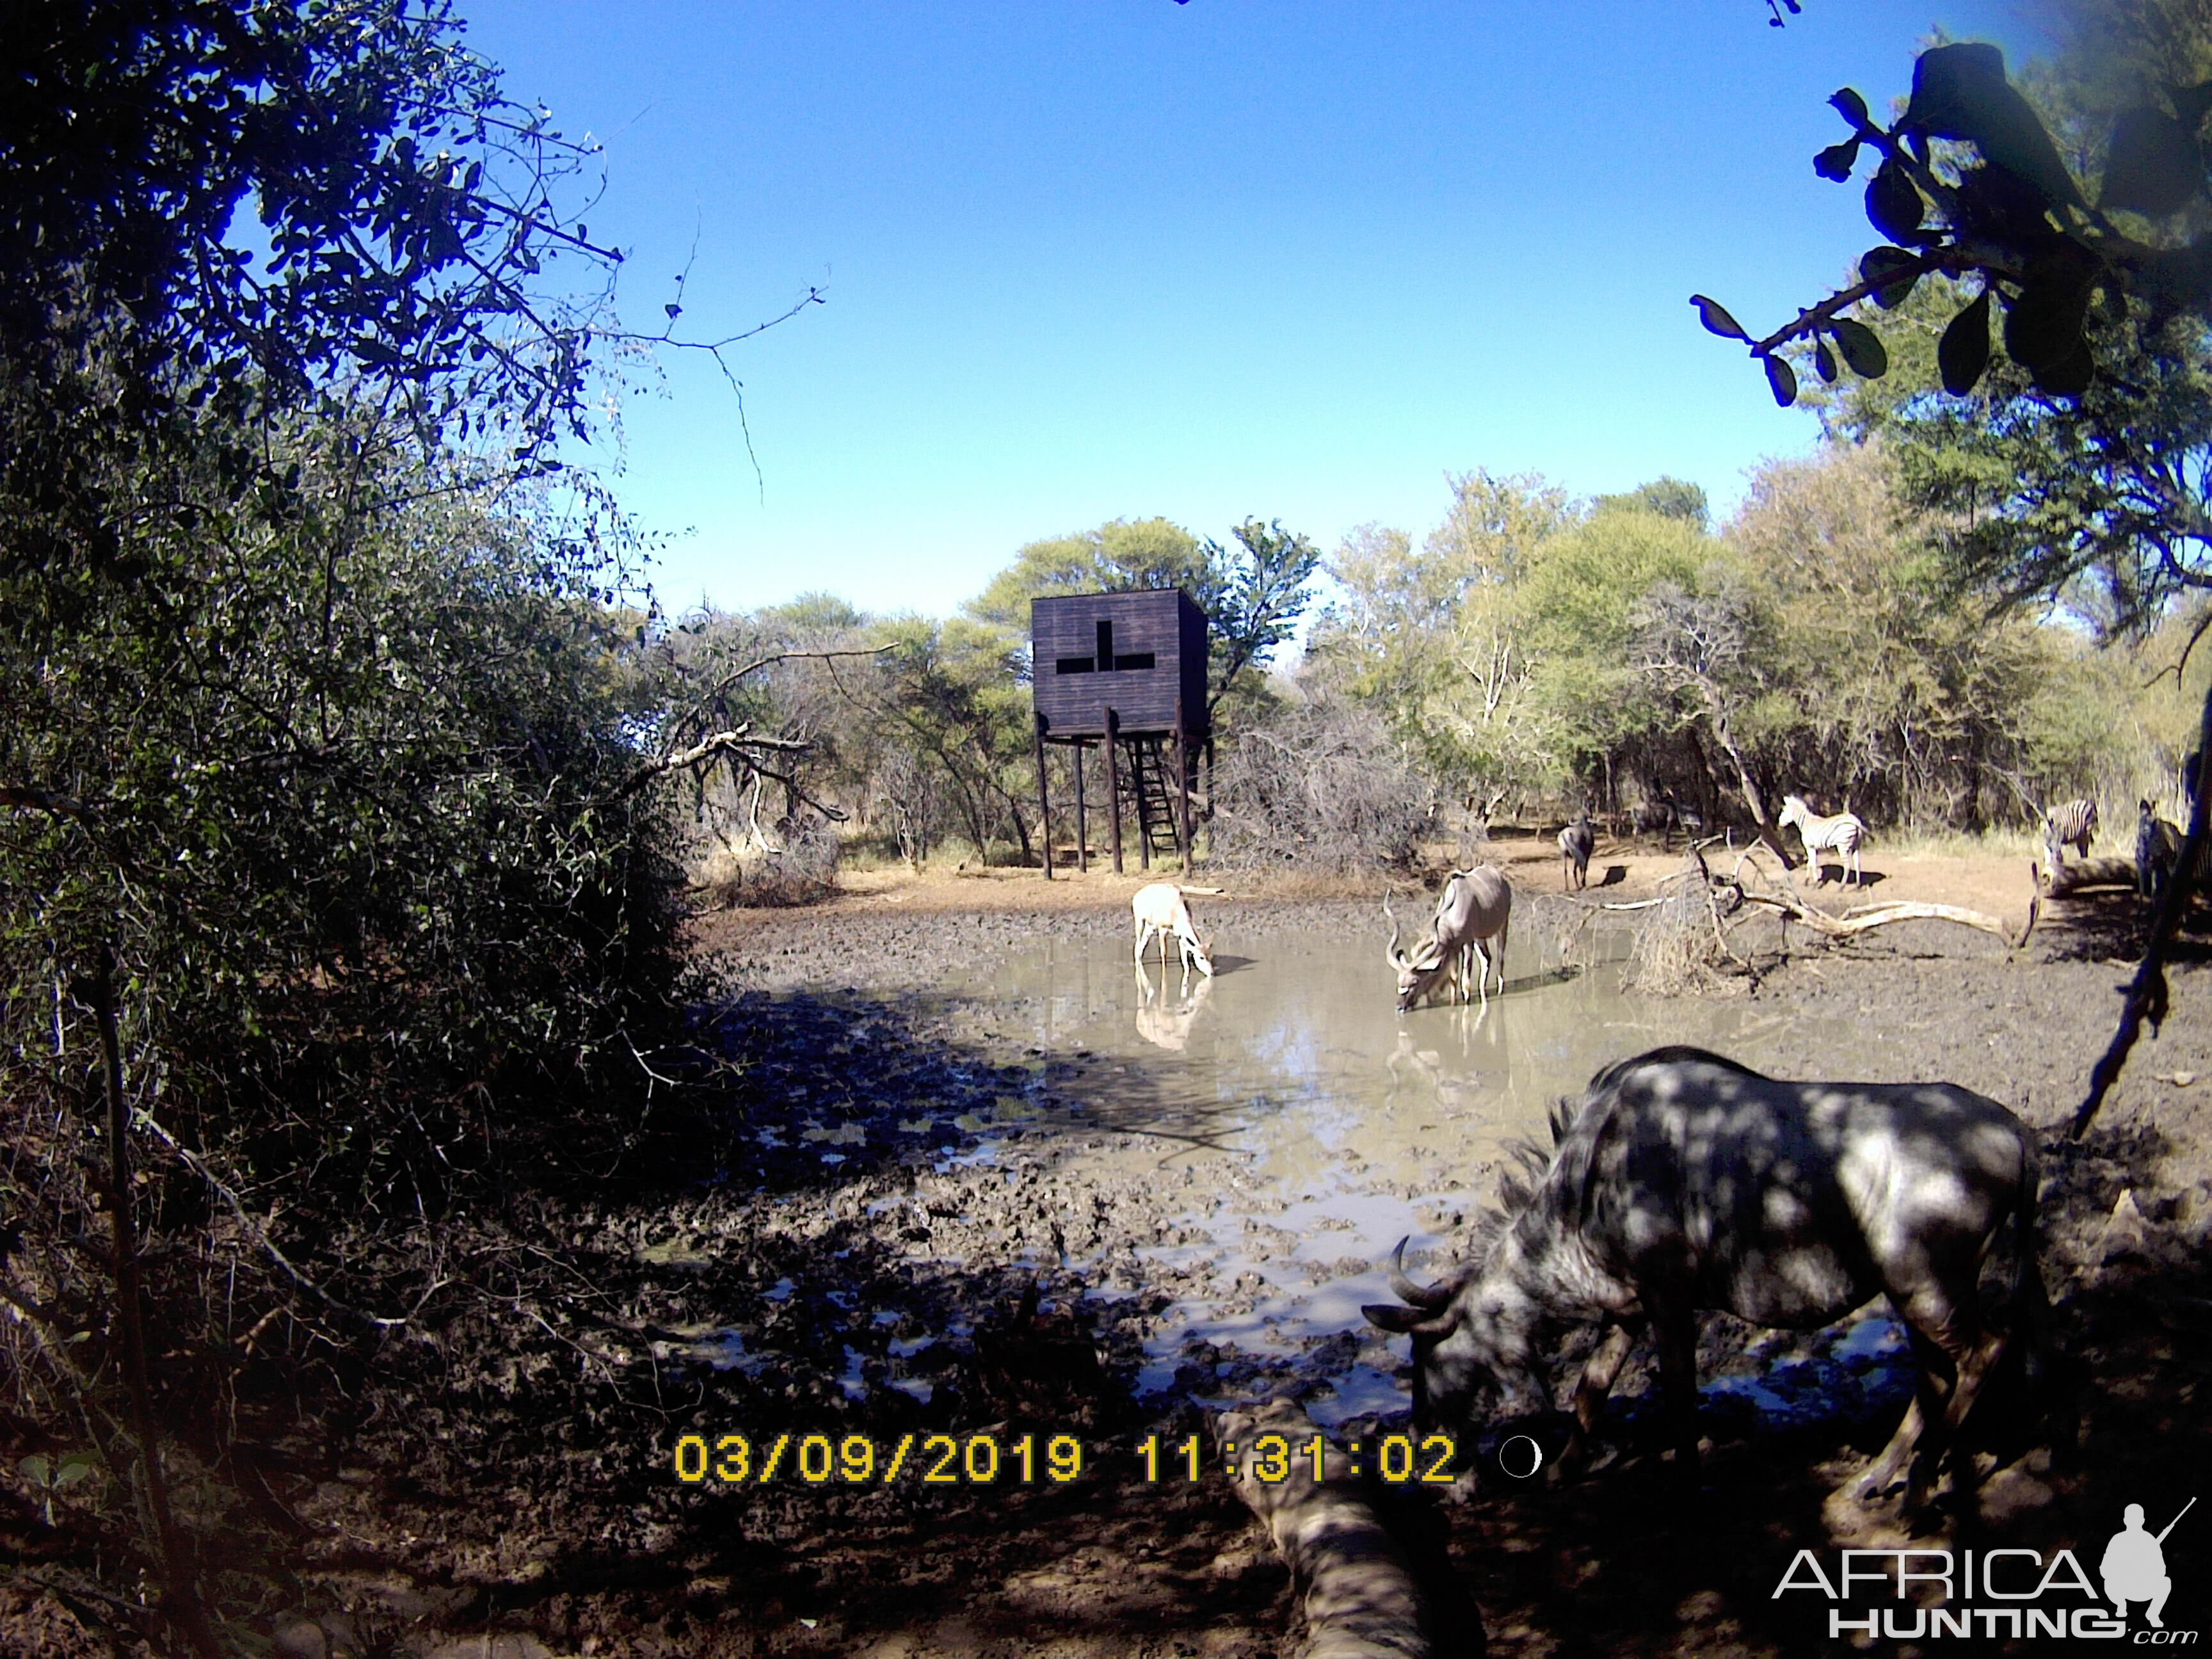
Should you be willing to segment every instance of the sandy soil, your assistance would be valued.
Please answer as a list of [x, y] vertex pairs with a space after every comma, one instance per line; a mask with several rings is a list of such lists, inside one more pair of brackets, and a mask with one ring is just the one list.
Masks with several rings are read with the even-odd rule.
[[[1175, 1290], [1139, 1259], [1193, 1203], [1240, 1201], [1232, 1162], [1191, 1165], [1167, 1189], [1153, 1152], [1130, 1153], [1144, 1103], [1110, 1100], [1075, 1057], [1020, 1048], [981, 1006], [919, 994], [1042, 931], [1120, 933], [1139, 876], [1044, 882], [1034, 873], [860, 877], [821, 906], [702, 918], [698, 946], [725, 965], [732, 998], [701, 1035], [733, 1067], [726, 1104], [679, 1188], [594, 1206], [519, 1206], [479, 1238], [457, 1225], [454, 1258], [513, 1265], [514, 1295], [471, 1301], [354, 1378], [356, 1407], [320, 1449], [283, 1462], [270, 1494], [298, 1528], [299, 1603], [268, 1619], [280, 1653], [487, 1655], [1259, 1656], [1288, 1650], [1291, 1588], [1217, 1466], [1187, 1481], [1178, 1447], [1201, 1426], [1194, 1407], [1141, 1411], [1127, 1395], [1144, 1334]], [[2129, 1501], [2162, 1520], [2212, 1483], [2202, 1382], [2211, 1362], [2212, 985], [2199, 939], [2173, 975], [2172, 1018], [2136, 1054], [2086, 1143], [2048, 1139], [2042, 1258], [2060, 1329], [2051, 1413], [1998, 1399], [1989, 1414], [1980, 1512], [1912, 1540], [1919, 1547], [2072, 1549], [2091, 1569]], [[1502, 1483], [1411, 1505], [1419, 1555], [1469, 1600], [1446, 1650], [1502, 1654], [1768, 1655], [1826, 1650], [1828, 1601], [1772, 1591], [1796, 1551], [1902, 1546], [1899, 1517], [1831, 1496], [1895, 1419], [1842, 1409], [1780, 1434], [1714, 1411], [1704, 1491], [1685, 1496], [1644, 1436], [1650, 1413], [1625, 1408], [1598, 1470], [1574, 1482]], [[2046, 1133], [2063, 1123], [2111, 1030], [2142, 921], [2130, 900], [2053, 908], [2026, 951], [1966, 930], [1917, 921], [1837, 947], [1776, 932], [1755, 996], [1819, 1029], [1883, 1032], [1882, 1043], [1784, 1042], [1790, 1074], [1946, 1079], [1996, 1097]], [[1256, 946], [1287, 929], [1372, 938], [1378, 881], [1334, 894], [1202, 875], [1207, 915]], [[1877, 857], [1871, 898], [1925, 897], [2021, 917], [2029, 891], [2025, 860]], [[678, 1480], [684, 1437], [745, 1436], [752, 1471], [791, 1433], [777, 1480]], [[1602, 845], [1590, 898], [1632, 898], [1680, 866], [1680, 854]], [[878, 1479], [905, 1437], [957, 1476], [989, 1436], [1004, 1466], [995, 1483]], [[1520, 885], [1557, 891], [1557, 857], [1537, 841], [1501, 848]], [[2201, 1577], [2179, 1573], [2168, 1626], [2212, 1623]], [[1716, 1321], [1702, 1354], [1708, 1367], [1741, 1360], [1753, 1334]], [[1053, 1481], [1046, 1453], [1060, 1435], [1082, 1444], [1082, 1478]], [[834, 1456], [854, 1435], [877, 1463], [866, 1481], [842, 1481]], [[2201, 1560], [2209, 1518], [2167, 1559]], [[1035, 1480], [1014, 1478], [1022, 1436], [1033, 1436]], [[1346, 1352], [1382, 1353], [1367, 1332], [1346, 1333]], [[802, 1455], [830, 1479], [793, 1480]], [[1143, 1479], [1148, 1438], [1163, 1479]], [[996, 1161], [972, 1158], [988, 1127]]]

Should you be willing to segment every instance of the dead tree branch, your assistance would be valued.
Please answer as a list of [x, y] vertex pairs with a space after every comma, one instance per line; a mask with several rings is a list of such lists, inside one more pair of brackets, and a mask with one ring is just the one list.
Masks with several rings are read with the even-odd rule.
[[103, 941], [87, 988], [98, 1024], [108, 1122], [108, 1173], [115, 1306], [123, 1340], [123, 1359], [147, 1501], [161, 1561], [164, 1611], [173, 1619], [191, 1647], [207, 1659], [217, 1659], [216, 1639], [170, 1500], [149, 1377], [129, 1151], [129, 1112], [124, 1090], [112, 947]]
[[690, 747], [648, 760], [639, 766], [617, 791], [618, 798], [630, 796], [658, 778], [677, 772], [726, 759], [753, 771], [763, 771], [757, 757], [775, 754], [805, 754], [814, 747], [809, 741], [752, 736], [749, 724], [713, 734]]
[[[2168, 992], [2164, 972], [2165, 956], [2196, 885], [2191, 878], [2207, 840], [2208, 804], [2201, 760], [2190, 823], [2172, 878], [2166, 884], [2142, 961], [2125, 990], [2122, 1015], [2112, 1042], [2092, 1070], [2087, 1094], [2069, 1123], [2069, 1138], [2078, 1141], [2087, 1133], [2107, 1092], [2119, 1075], [2145, 1020], [2156, 1034], [2167, 1009]], [[2202, 757], [2212, 750], [2212, 690], [2209, 690], [2201, 720], [2197, 754]]]
[[1267, 1435], [1279, 1436], [1293, 1449], [1283, 1480], [1234, 1480], [1231, 1489], [1258, 1516], [1302, 1591], [1308, 1632], [1301, 1659], [1425, 1659], [1433, 1652], [1423, 1592], [1398, 1545], [1360, 1493], [1347, 1457], [1333, 1443], [1324, 1443], [1325, 1480], [1316, 1480], [1306, 1447], [1322, 1436], [1301, 1408], [1280, 1401], [1223, 1414], [1215, 1423], [1217, 1436], [1245, 1449]]

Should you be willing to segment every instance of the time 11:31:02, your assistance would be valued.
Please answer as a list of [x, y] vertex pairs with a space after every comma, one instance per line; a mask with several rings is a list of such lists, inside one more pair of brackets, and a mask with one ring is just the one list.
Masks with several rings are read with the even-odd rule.
[[[1416, 1442], [1409, 1434], [1383, 1436], [1375, 1445], [1376, 1472], [1388, 1483], [1450, 1484], [1457, 1448], [1454, 1436], [1433, 1433]], [[1317, 1482], [1328, 1480], [1328, 1441], [1318, 1432], [1297, 1445], [1280, 1433], [1262, 1434], [1249, 1443], [1249, 1462], [1239, 1465], [1237, 1443], [1226, 1442], [1221, 1449], [1230, 1476], [1279, 1485], [1291, 1477], [1295, 1458], [1310, 1459], [1312, 1478]], [[1138, 1448], [1149, 1484], [1161, 1482], [1164, 1463], [1170, 1480], [1179, 1462], [1187, 1482], [1194, 1485], [1202, 1479], [1203, 1443], [1199, 1434], [1164, 1448], [1158, 1434], [1147, 1437]], [[1352, 1441], [1346, 1446], [1350, 1475], [1363, 1474], [1361, 1442]]]

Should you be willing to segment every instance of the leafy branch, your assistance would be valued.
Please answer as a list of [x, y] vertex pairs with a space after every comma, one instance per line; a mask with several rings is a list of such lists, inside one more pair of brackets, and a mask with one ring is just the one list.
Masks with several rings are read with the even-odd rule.
[[[1874, 120], [1862, 95], [1846, 88], [1829, 100], [1852, 130], [1813, 159], [1817, 173], [1837, 183], [1850, 181], [1866, 148], [1881, 157], [1864, 195], [1869, 222], [1888, 240], [1860, 258], [1857, 281], [1757, 340], [1721, 304], [1701, 294], [1690, 300], [1710, 332], [1746, 343], [1784, 407], [1796, 401], [1797, 380], [1780, 348], [1808, 342], [1822, 379], [1837, 379], [1837, 358], [1865, 380], [1886, 374], [1888, 355], [1871, 326], [1843, 313], [1864, 301], [1893, 309], [1926, 275], [1978, 276], [1981, 291], [1955, 315], [1939, 342], [1938, 365], [1945, 392], [1965, 397], [1979, 383], [1990, 362], [1995, 306], [2002, 305], [2004, 352], [2027, 372], [2034, 390], [2046, 397], [2080, 398], [2100, 373], [2088, 336], [2093, 321], [2137, 315], [2146, 338], [2185, 313], [2212, 321], [2212, 235], [2177, 246], [2160, 246], [2124, 234], [2108, 215], [2118, 210], [2166, 221], [2212, 194], [2198, 129], [2212, 104], [2212, 82], [2165, 90], [2166, 106], [2131, 106], [2115, 118], [2097, 204], [2075, 182], [2035, 110], [2006, 77], [2002, 52], [1990, 44], [1966, 43], [1934, 47], [1917, 58], [1908, 106], [1891, 127]], [[1934, 148], [1937, 140], [1972, 146], [1972, 161]]]

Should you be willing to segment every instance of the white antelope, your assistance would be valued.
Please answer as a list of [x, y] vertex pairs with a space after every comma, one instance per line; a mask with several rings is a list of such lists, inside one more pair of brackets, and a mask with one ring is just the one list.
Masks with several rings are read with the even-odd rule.
[[1863, 822], [1849, 811], [1826, 817], [1814, 816], [1801, 796], [1785, 795], [1778, 823], [1783, 828], [1796, 826], [1803, 843], [1808, 862], [1814, 866], [1818, 884], [1819, 854], [1825, 851], [1832, 851], [1856, 885], [1864, 885], [1859, 853], [1866, 833]]
[[1173, 883], [1154, 883], [1139, 889], [1131, 898], [1135, 930], [1134, 960], [1140, 964], [1154, 937], [1158, 938], [1164, 971], [1167, 962], [1167, 939], [1172, 934], [1178, 941], [1181, 959], [1186, 974], [1193, 965], [1209, 978], [1215, 972], [1211, 955], [1212, 938], [1200, 939], [1182, 890]]
[[[1383, 907], [1393, 925], [1386, 957], [1398, 975], [1398, 1011], [1406, 1012], [1448, 975], [1455, 979], [1458, 1001], [1469, 1001], [1468, 981], [1470, 959], [1480, 963], [1475, 988], [1486, 1007], [1488, 978], [1494, 962], [1501, 994], [1504, 988], [1504, 961], [1510, 933], [1511, 889], [1499, 868], [1486, 864], [1470, 871], [1452, 872], [1439, 896], [1432, 935], [1410, 955], [1398, 945], [1399, 928], [1386, 896]], [[1494, 957], [1482, 942], [1494, 938], [1497, 941]]]

